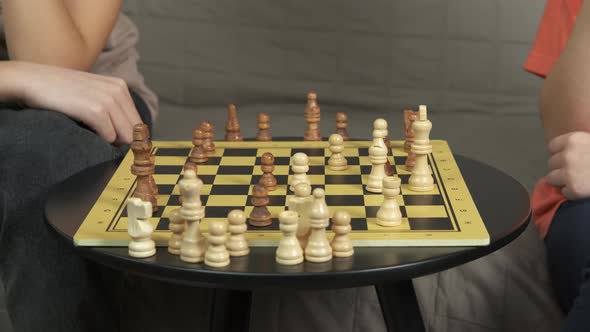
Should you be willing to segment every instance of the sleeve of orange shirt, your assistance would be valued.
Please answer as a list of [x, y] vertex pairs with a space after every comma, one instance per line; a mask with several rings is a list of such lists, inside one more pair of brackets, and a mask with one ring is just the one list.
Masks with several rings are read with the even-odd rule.
[[[528, 71], [542, 77], [546, 77], [559, 57], [566, 45], [574, 25], [583, 0], [548, 0], [537, 33], [532, 49], [526, 61], [524, 68]], [[543, 178], [537, 183], [532, 196], [532, 219], [537, 226], [541, 236], [544, 237], [547, 233], [551, 222], [559, 206], [566, 200], [559, 189], [552, 186]]]
[[524, 67], [528, 71], [544, 78], [549, 72], [565, 47], [569, 38], [582, 3], [582, 0], [548, 0], [545, 9], [543, 16], [539, 25], [535, 41]]

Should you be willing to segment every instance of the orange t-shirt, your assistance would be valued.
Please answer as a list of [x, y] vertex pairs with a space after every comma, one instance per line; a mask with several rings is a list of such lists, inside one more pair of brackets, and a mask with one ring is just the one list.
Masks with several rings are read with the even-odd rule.
[[[582, 0], [548, 0], [545, 9], [544, 13], [537, 32], [536, 40], [524, 66], [526, 70], [542, 77], [546, 77], [563, 50], [572, 31], [578, 13], [582, 4]], [[537, 225], [542, 238], [547, 234], [550, 224], [558, 208], [566, 199], [562, 194], [560, 188], [553, 187], [543, 178], [537, 183], [532, 196], [532, 206], [533, 222]]]

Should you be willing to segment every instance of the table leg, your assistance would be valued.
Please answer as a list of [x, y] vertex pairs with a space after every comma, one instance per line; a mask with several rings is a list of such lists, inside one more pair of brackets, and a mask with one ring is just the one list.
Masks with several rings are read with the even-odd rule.
[[414, 289], [413, 284], [411, 280], [379, 284], [375, 286], [381, 307], [383, 315], [388, 331], [400, 331], [425, 332], [424, 325]]
[[251, 299], [251, 291], [240, 291], [234, 290], [216, 289], [214, 294], [210, 320], [210, 332], [217, 332], [221, 331], [225, 332], [248, 332], [249, 330]]

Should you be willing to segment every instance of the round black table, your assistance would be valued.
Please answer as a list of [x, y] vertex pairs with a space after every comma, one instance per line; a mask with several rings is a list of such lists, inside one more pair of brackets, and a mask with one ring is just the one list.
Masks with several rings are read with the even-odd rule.
[[[496, 251], [519, 236], [526, 227], [530, 218], [529, 194], [521, 184], [508, 175], [490, 166], [468, 158], [454, 155], [491, 237], [490, 245], [479, 247], [421, 247], [355, 248], [355, 256], [344, 259], [335, 259], [326, 263], [304, 263], [297, 266], [282, 266], [275, 263], [275, 248], [252, 248], [249, 257], [232, 258], [230, 266], [220, 269], [206, 267], [202, 264], [183, 263], [177, 256], [170, 255], [165, 248], [160, 248], [155, 256], [144, 259], [130, 258], [126, 247], [78, 247], [79, 252], [89, 259], [116, 269], [148, 277], [184, 285], [211, 287], [216, 289], [214, 308], [210, 326], [210, 331], [248, 331], [250, 299], [252, 290], [264, 288], [327, 289], [375, 285], [388, 330], [403, 331], [425, 331], [411, 279], [457, 266]], [[46, 218], [56, 231], [73, 244], [73, 236], [119, 164], [114, 161], [101, 164], [78, 173], [52, 189], [46, 205]]]

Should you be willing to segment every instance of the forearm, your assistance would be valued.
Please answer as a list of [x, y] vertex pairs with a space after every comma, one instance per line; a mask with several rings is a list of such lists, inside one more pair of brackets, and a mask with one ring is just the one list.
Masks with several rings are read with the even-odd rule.
[[11, 61], [0, 61], [0, 102], [12, 102], [21, 100], [24, 93], [23, 88], [19, 83], [21, 80], [19, 76], [18, 71], [19, 63]]
[[4, 0], [3, 14], [5, 23], [5, 30], [8, 49], [11, 60], [27, 61], [86, 71], [93, 65], [113, 26], [120, 6], [120, 1], [104, 1], [101, 5], [100, 1], [56, 0]]
[[590, 4], [584, 2], [573, 32], [565, 49], [544, 83], [541, 95], [540, 109], [545, 135], [547, 141], [562, 134], [575, 131], [590, 132]]

